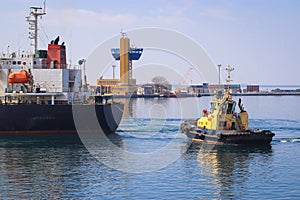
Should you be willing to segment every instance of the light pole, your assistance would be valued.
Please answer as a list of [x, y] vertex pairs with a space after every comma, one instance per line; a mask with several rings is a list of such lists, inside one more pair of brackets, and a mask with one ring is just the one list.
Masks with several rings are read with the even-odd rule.
[[112, 65], [113, 71], [113, 79], [115, 79], [115, 71], [116, 65], [114, 64]]

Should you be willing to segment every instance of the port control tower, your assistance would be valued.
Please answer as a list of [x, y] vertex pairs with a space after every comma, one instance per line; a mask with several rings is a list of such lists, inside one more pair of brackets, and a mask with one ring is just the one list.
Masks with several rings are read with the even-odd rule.
[[[143, 48], [136, 48], [130, 47], [130, 40], [125, 33], [121, 32], [120, 44], [120, 48], [111, 48], [111, 54], [115, 60], [120, 62], [120, 78], [115, 78], [113, 73], [113, 78], [107, 78], [103, 79], [103, 77], [97, 80], [97, 86], [100, 90], [100, 93], [111, 93], [119, 95], [129, 95], [136, 91], [137, 88], [135, 79], [133, 79], [132, 64], [132, 60], [139, 60], [143, 52]], [[115, 67], [115, 65], [112, 66]]]
[[121, 32], [122, 36], [120, 39], [120, 48], [111, 48], [111, 53], [115, 60], [120, 61], [120, 77], [118, 86], [114, 88], [114, 93], [124, 94], [133, 92], [133, 91], [136, 87], [136, 82], [133, 78], [132, 73], [132, 61], [135, 60], [139, 60], [143, 52], [143, 48], [136, 48], [130, 47], [130, 40], [126, 35], [126, 33]]

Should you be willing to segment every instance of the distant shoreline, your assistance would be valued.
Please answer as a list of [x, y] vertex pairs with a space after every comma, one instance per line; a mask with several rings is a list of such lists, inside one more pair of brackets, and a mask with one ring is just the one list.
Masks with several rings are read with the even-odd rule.
[[[181, 94], [176, 97], [163, 96], [157, 95], [114, 95], [114, 98], [182, 98], [193, 97], [197, 97], [212, 96], [215, 94], [213, 93], [202, 93], [198, 96], [191, 94]], [[300, 92], [258, 92], [256, 93], [231, 93], [232, 96], [300, 96]]]
[[[259, 92], [255, 93], [231, 93], [232, 96], [296, 96], [300, 95], [300, 92]], [[212, 96], [215, 94], [211, 93], [204, 93], [199, 95], [203, 96]]]

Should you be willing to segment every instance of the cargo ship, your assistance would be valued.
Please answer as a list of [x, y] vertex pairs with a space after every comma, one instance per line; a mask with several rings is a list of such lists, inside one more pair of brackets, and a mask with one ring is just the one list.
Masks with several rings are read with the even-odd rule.
[[[69, 66], [66, 61], [66, 47], [63, 41], [61, 44], [58, 37], [49, 43], [47, 50], [39, 50], [37, 47], [38, 23], [39, 17], [46, 14], [44, 4], [44, 8], [36, 7], [30, 7], [30, 16], [26, 18], [29, 23], [30, 37], [33, 41], [34, 49], [34, 53], [14, 52], [0, 55], [0, 134], [22, 134], [26, 133], [35, 134], [49, 134], [76, 133], [79, 131], [90, 132], [101, 131], [105, 133], [111, 133], [116, 130], [121, 120], [123, 112], [123, 104], [116, 102], [109, 96], [102, 96], [94, 93], [88, 86], [86, 82], [86, 76], [82, 67], [85, 63], [84, 59], [80, 61], [77, 67]], [[95, 116], [100, 126], [90, 127], [76, 125], [75, 115], [91, 116]]]

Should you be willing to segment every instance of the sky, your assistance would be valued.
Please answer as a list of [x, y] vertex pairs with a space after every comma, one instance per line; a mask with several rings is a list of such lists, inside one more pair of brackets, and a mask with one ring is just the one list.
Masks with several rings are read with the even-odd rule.
[[[61, 41], [65, 41], [67, 48], [67, 55], [69, 63], [76, 65], [81, 58], [87, 58], [100, 45], [113, 37], [117, 46], [120, 35], [120, 31], [129, 32], [133, 30], [152, 27], [166, 29], [186, 36], [203, 48], [217, 68], [216, 64], [222, 64], [221, 76], [224, 83], [226, 76], [225, 68], [229, 65], [235, 68], [232, 77], [235, 83], [270, 85], [300, 85], [300, 38], [300, 1], [294, 0], [163, 0], [140, 1], [134, 0], [124, 1], [116, 0], [112, 1], [90, 0], [46, 0], [46, 7], [47, 15], [40, 19], [39, 30], [39, 48], [45, 49], [48, 42], [60, 35]], [[29, 6], [43, 6], [43, 0], [1, 0], [0, 15], [2, 21], [0, 35], [0, 51], [6, 52], [9, 44], [9, 52], [21, 50], [27, 51], [32, 50], [28, 36], [28, 25], [24, 19], [29, 13]], [[201, 83], [205, 81], [203, 77], [199, 77], [196, 70], [188, 71], [190, 67], [188, 62], [180, 61], [172, 55], [157, 51], [145, 50], [140, 61], [134, 62], [133, 67], [137, 74], [144, 70], [142, 66], [149, 71], [147, 78], [137, 77], [137, 82], [141, 83], [146, 82], [155, 75], [160, 75], [159, 66], [166, 66], [173, 69], [190, 83]], [[87, 66], [86, 70], [89, 82], [94, 83], [102, 74], [102, 69]], [[143, 42], [134, 41], [134, 36], [131, 40], [132, 45], [142, 47]], [[110, 67], [103, 75], [108, 78], [113, 75]]]

